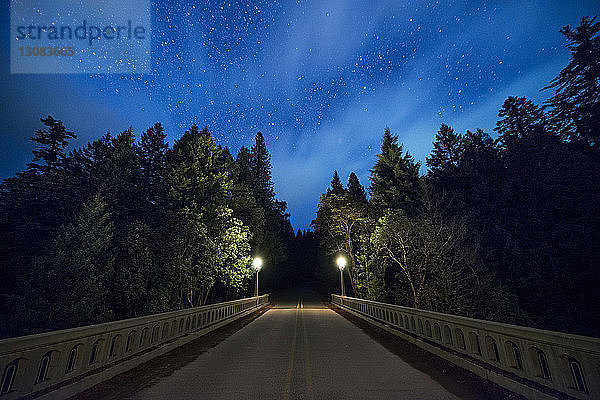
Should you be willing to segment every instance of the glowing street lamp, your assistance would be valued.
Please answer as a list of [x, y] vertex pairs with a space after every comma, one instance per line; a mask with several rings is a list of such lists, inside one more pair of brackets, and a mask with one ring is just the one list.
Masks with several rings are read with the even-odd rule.
[[253, 260], [253, 267], [256, 271], [256, 278], [255, 293], [255, 297], [258, 297], [259, 272], [262, 266], [262, 259], [259, 257], [255, 257]]
[[337, 265], [340, 271], [341, 294], [341, 295], [345, 297], [345, 289], [343, 275], [343, 271], [346, 265], [347, 261], [345, 257], [341, 256], [339, 256], [337, 260]]

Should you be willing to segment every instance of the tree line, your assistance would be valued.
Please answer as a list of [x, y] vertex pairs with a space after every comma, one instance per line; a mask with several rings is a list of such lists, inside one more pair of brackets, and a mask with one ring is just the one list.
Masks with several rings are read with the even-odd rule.
[[265, 259], [261, 289], [268, 290], [284, 278], [277, 268], [287, 260], [287, 248], [295, 240], [285, 202], [276, 199], [271, 178], [270, 155], [260, 131], [252, 148], [241, 147], [235, 159], [229, 149], [217, 144], [208, 129], [193, 126], [170, 146], [160, 122], [143, 132], [138, 141], [131, 128], [114, 136], [109, 133], [83, 147], [67, 152], [69, 141], [77, 136], [59, 121], [50, 116], [40, 121], [45, 125], [31, 138], [36, 146], [27, 169], [4, 181], [0, 187], [0, 250], [1, 336], [12, 336], [102, 322], [189, 307], [251, 295], [254, 286], [251, 262], [255, 254]]
[[599, 23], [585, 16], [577, 28], [564, 27], [560, 32], [566, 37], [571, 54], [569, 64], [543, 89], [555, 92], [542, 106], [522, 97], [509, 97], [502, 105], [493, 135], [479, 129], [459, 134], [443, 123], [436, 135], [432, 153], [426, 160], [427, 175], [419, 176], [420, 166], [386, 127], [380, 153], [370, 175], [369, 198], [353, 172], [345, 188], [335, 171], [330, 187], [322, 197], [313, 227], [329, 258], [341, 253], [348, 258], [347, 277], [353, 294], [362, 297], [443, 312], [598, 336], [600, 332], [600, 306], [596, 300], [600, 279], [600, 52]]

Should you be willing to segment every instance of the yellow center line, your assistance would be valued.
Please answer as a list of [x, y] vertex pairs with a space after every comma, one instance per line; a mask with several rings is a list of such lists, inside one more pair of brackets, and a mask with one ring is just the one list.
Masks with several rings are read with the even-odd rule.
[[304, 344], [305, 362], [305, 366], [306, 388], [309, 398], [314, 400], [314, 396], [312, 382], [312, 372], [310, 354], [310, 349], [308, 341], [307, 332], [304, 316], [304, 314], [302, 311], [302, 318], [303, 338]]
[[[294, 327], [294, 332], [293, 339], [291, 344], [290, 355], [287, 374], [286, 378], [286, 382], [284, 394], [283, 399], [288, 400], [290, 399], [292, 379], [296, 347], [297, 337], [298, 324], [299, 312], [296, 312]], [[300, 300], [297, 305], [297, 309], [299, 308]]]

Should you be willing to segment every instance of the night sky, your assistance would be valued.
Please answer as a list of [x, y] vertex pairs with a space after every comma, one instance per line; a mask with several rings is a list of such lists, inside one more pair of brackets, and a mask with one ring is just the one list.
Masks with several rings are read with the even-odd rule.
[[[5, 178], [22, 169], [31, 158], [32, 145], [28, 139], [41, 125], [38, 118], [51, 114], [80, 136], [73, 145], [80, 146], [108, 132], [116, 133], [132, 126], [137, 134], [157, 121], [164, 124], [171, 144], [192, 124], [207, 125], [220, 145], [229, 146], [235, 156], [241, 145], [251, 146], [256, 132], [262, 130], [272, 157], [274, 185], [279, 199], [287, 201], [294, 228], [308, 229], [321, 195], [328, 186], [335, 168], [343, 180], [354, 170], [365, 187], [386, 125], [418, 160], [424, 161], [440, 123], [448, 123], [459, 132], [481, 128], [491, 133], [502, 101], [510, 95], [526, 96], [540, 102], [551, 94], [540, 90], [565, 66], [570, 55], [558, 30], [565, 25], [577, 26], [582, 16], [600, 14], [599, 1], [508, 1], [494, 2], [458, 1], [318, 1], [279, 2], [153, 1], [151, 35], [152, 74], [129, 75], [10, 75], [8, 42], [0, 43], [0, 118], [0, 177]], [[9, 31], [8, 1], [3, 0], [0, 26], [6, 38]]]

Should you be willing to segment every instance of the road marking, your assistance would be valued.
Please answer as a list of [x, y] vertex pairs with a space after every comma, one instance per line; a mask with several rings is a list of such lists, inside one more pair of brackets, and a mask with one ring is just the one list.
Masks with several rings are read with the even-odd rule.
[[303, 335], [304, 349], [305, 361], [304, 359], [305, 367], [306, 389], [308, 394], [308, 398], [314, 400], [314, 396], [312, 382], [312, 373], [310, 353], [310, 349], [307, 336], [307, 331], [304, 317], [304, 313], [302, 311], [302, 323]]
[[[298, 324], [299, 312], [296, 312], [294, 327], [294, 333], [292, 342], [291, 346], [290, 355], [285, 388], [283, 399], [285, 400], [289, 400], [291, 392], [292, 375], [293, 371], [295, 355], [297, 336]], [[297, 307], [299, 307], [299, 302]]]

